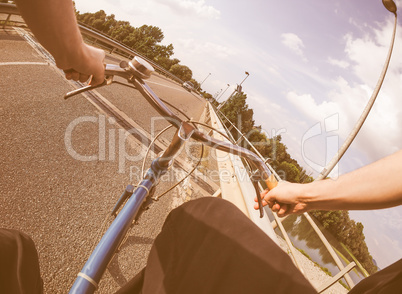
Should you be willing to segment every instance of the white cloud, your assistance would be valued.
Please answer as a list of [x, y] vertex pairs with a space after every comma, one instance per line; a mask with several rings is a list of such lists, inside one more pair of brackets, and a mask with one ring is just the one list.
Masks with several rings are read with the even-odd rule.
[[328, 101], [324, 101], [318, 104], [310, 94], [305, 94], [299, 95], [292, 91], [286, 94], [286, 98], [300, 111], [305, 114], [306, 117], [308, 117], [310, 121], [321, 121], [322, 119], [332, 115], [335, 113], [339, 113], [339, 107], [336, 102]]
[[[399, 98], [402, 92], [402, 86], [400, 82], [402, 75], [402, 57], [399, 53], [402, 49], [402, 37], [401, 28], [399, 25], [394, 51], [385, 81], [378, 97], [362, 131], [356, 146], [367, 154], [372, 161], [401, 149], [402, 135], [400, 128], [402, 121], [402, 100]], [[367, 98], [363, 99], [367, 101], [371, 95], [379, 77], [381, 72], [388, 52], [390, 39], [392, 35], [393, 25], [392, 20], [385, 24], [381, 24], [379, 29], [373, 29], [373, 36], [366, 35], [362, 38], [354, 39], [351, 35], [347, 35], [345, 51], [354, 64], [351, 68], [356, 75], [362, 82]], [[357, 113], [361, 112], [364, 102], [358, 101], [360, 112], [356, 106], [354, 117], [357, 117]]]
[[362, 38], [354, 38], [351, 34], [345, 35], [346, 43], [345, 51], [350, 59], [355, 65], [351, 67], [356, 76], [360, 78], [363, 82], [369, 85], [373, 85], [378, 78], [387, 53], [387, 47], [376, 44], [376, 42], [371, 36], [367, 35]]
[[267, 68], [267, 71], [273, 75], [279, 77], [281, 76], [278, 70], [272, 66], [271, 66]]
[[385, 210], [378, 210], [373, 212], [376, 216], [378, 220], [379, 224], [384, 225], [389, 228], [396, 231], [400, 231], [402, 228], [402, 210], [394, 209], [389, 209]]
[[402, 258], [402, 239], [400, 235], [400, 231], [402, 227], [401, 221], [402, 215], [402, 207], [393, 207], [393, 208], [370, 211], [350, 211], [351, 218], [364, 224], [364, 232], [369, 250], [372, 255], [376, 260], [379, 266], [383, 268]]
[[179, 39], [177, 43], [176, 47], [190, 55], [201, 56], [206, 56], [204, 57], [213, 56], [216, 58], [224, 59], [234, 55], [236, 51], [232, 48], [229, 48], [223, 45], [211, 42], [206, 42], [202, 43], [192, 38], [186, 39]]
[[303, 50], [304, 46], [303, 42], [296, 34], [290, 33], [285, 33], [281, 35], [282, 44], [283, 44], [290, 49], [299, 56], [303, 57], [305, 60]]
[[[390, 21], [379, 29], [371, 29], [372, 35], [367, 34], [361, 38], [355, 38], [349, 33], [345, 38], [345, 51], [352, 62], [349, 66], [350, 71], [360, 79], [360, 83], [349, 83], [343, 77], [339, 77], [334, 81], [336, 88], [328, 94], [323, 102], [323, 97], [315, 97], [308, 93], [299, 94], [294, 91], [288, 91], [286, 95], [287, 100], [299, 111], [304, 114], [305, 120], [312, 123], [319, 122], [333, 113], [339, 113], [339, 135], [342, 143], [357, 121], [372, 94], [374, 88], [380, 75], [388, 50], [390, 38], [392, 34], [393, 25]], [[402, 124], [402, 100], [398, 98], [402, 92], [402, 56], [395, 52], [401, 52], [402, 35], [400, 32], [395, 43], [394, 54], [382, 89], [362, 129], [351, 147], [362, 156], [360, 160], [366, 156], [363, 162], [367, 164], [401, 149], [402, 135], [400, 128]], [[347, 62], [343, 63], [337, 60], [329, 58], [328, 61], [338, 66], [346, 66]], [[348, 160], [358, 160], [352, 157]]]
[[[369, 250], [373, 257], [376, 261], [380, 268], [384, 268], [395, 262], [401, 258], [402, 258], [402, 254], [401, 243], [398, 239], [391, 238], [389, 234], [385, 234], [382, 230], [376, 230], [375, 235], [373, 235], [379, 239], [372, 242], [371, 238], [366, 239], [366, 243], [369, 248]], [[397, 230], [395, 233], [398, 234]], [[375, 243], [379, 243], [378, 245]]]
[[346, 61], [342, 60], [338, 60], [330, 57], [328, 59], [328, 63], [329, 63], [336, 66], [341, 68], [344, 69], [348, 68], [350, 64]]
[[219, 19], [221, 14], [219, 10], [218, 10], [212, 6], [206, 4], [204, 0], [193, 1], [187, 0], [155, 0], [158, 2], [165, 5], [169, 6], [172, 10], [181, 14], [193, 16], [195, 15], [203, 18], [212, 19]]
[[[343, 126], [342, 118], [343, 118], [339, 105], [333, 101], [324, 101], [320, 103], [315, 100], [312, 95], [308, 94], [298, 95], [295, 91], [287, 92], [286, 99], [295, 107], [297, 112], [302, 114], [304, 123], [304, 129], [299, 130], [299, 138], [294, 140], [299, 146], [292, 149], [298, 149], [301, 156], [299, 163], [315, 176], [319, 174], [329, 162], [336, 153], [339, 148], [339, 140], [335, 137], [339, 135], [339, 131]], [[330, 177], [337, 178], [339, 170], [336, 167], [330, 175]]]

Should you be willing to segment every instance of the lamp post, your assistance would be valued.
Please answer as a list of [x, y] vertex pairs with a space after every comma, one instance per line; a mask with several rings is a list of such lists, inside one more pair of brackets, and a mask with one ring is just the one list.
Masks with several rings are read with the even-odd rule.
[[342, 157], [353, 141], [361, 128], [367, 117], [377, 97], [385, 77], [388, 67], [392, 53], [396, 33], [397, 23], [397, 9], [396, 5], [393, 0], [382, 0], [384, 7], [389, 11], [395, 15], [395, 20], [393, 34], [391, 41], [390, 47], [388, 53], [383, 69], [373, 93], [355, 126], [354, 127], [345, 141], [338, 151], [328, 164], [319, 175], [316, 180], [320, 180], [328, 176], [328, 175], [339, 161]]
[[224, 103], [219, 105], [217, 108], [218, 109], [219, 109], [225, 105], [228, 100], [236, 93], [234, 92], [241, 92], [241, 86], [242, 84], [249, 76], [250, 75], [249, 72], [245, 71], [246, 76], [242, 81], [235, 89], [229, 97], [230, 98], [226, 99]]
[[248, 78], [250, 74], [246, 71], [245, 72], [246, 76], [243, 80], [238, 86], [241, 91], [241, 86], [244, 81]]
[[210, 72], [206, 77], [201, 83], [199, 86], [198, 90], [202, 89], [201, 88], [201, 86], [205, 81], [211, 74]]
[[382, 0], [383, 4], [387, 10], [394, 14], [396, 17], [397, 8], [395, 2], [392, 0]]
[[222, 91], [224, 89], [219, 89], [221, 90], [215, 93], [215, 97], [213, 98], [217, 99], [217, 98]]
[[227, 84], [227, 87], [221, 94], [217, 99], [217, 101], [220, 99], [230, 86], [230, 84]]

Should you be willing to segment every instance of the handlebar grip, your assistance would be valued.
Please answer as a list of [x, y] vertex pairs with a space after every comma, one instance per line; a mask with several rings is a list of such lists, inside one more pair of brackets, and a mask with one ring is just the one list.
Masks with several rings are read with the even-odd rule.
[[271, 190], [277, 186], [278, 184], [278, 182], [273, 174], [272, 174], [268, 177], [269, 178], [265, 180], [267, 186], [269, 190]]
[[[269, 190], [271, 190], [275, 188], [278, 184], [278, 182], [273, 174], [271, 174], [265, 181], [267, 185]], [[285, 212], [290, 210], [289, 209], [290, 205], [288, 204], [283, 204], [276, 202], [276, 203], [280, 205], [281, 209], [284, 209]]]
[[94, 88], [94, 87], [90, 86], [92, 85], [89, 85], [85, 86], [81, 88], [76, 89], [65, 94], [64, 99], [67, 99], [73, 96], [84, 92], [90, 90]]

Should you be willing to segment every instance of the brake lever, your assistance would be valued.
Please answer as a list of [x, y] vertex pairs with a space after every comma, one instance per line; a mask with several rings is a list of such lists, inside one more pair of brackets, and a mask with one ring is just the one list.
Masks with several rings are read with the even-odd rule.
[[89, 85], [76, 89], [65, 94], [64, 99], [67, 99], [73, 96], [77, 95], [86, 91], [89, 91], [103, 86], [112, 84], [113, 82], [113, 76], [106, 76], [104, 81], [100, 84], [95, 86]]

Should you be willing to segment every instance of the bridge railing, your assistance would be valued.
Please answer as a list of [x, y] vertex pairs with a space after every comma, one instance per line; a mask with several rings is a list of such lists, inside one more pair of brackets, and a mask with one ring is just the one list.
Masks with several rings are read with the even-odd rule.
[[[228, 119], [226, 115], [218, 108], [214, 107], [213, 109], [218, 116], [230, 138], [232, 139], [232, 143], [239, 144], [244, 140], [250, 148], [252, 150], [263, 160], [274, 175], [278, 182], [282, 181], [279, 176], [268, 162], [270, 158], [264, 158], [254, 145], [253, 143], [249, 141], [246, 134], [242, 133], [236, 125]], [[331, 245], [312, 218], [307, 212], [303, 213], [303, 214], [318, 236], [328, 251], [342, 274], [342, 276], [348, 284], [350, 288], [354, 288], [354, 283], [348, 273], [351, 270], [349, 266], [345, 267]], [[282, 221], [286, 218], [280, 218], [273, 212], [274, 220], [271, 227], [275, 228], [278, 227], [283, 235], [287, 245], [294, 260], [296, 265], [301, 271], [303, 274], [303, 270], [297, 262], [293, 248], [294, 248], [289, 238], [287, 233], [282, 224]], [[233, 129], [237, 135], [237, 141], [234, 137], [231, 132]], [[249, 173], [252, 177], [253, 172], [249, 165]], [[261, 191], [263, 190], [260, 184]]]
[[4, 3], [0, 3], [0, 27], [3, 29], [7, 27], [8, 26], [23, 26], [27, 27], [24, 21], [20, 15], [18, 8], [13, 4]]

